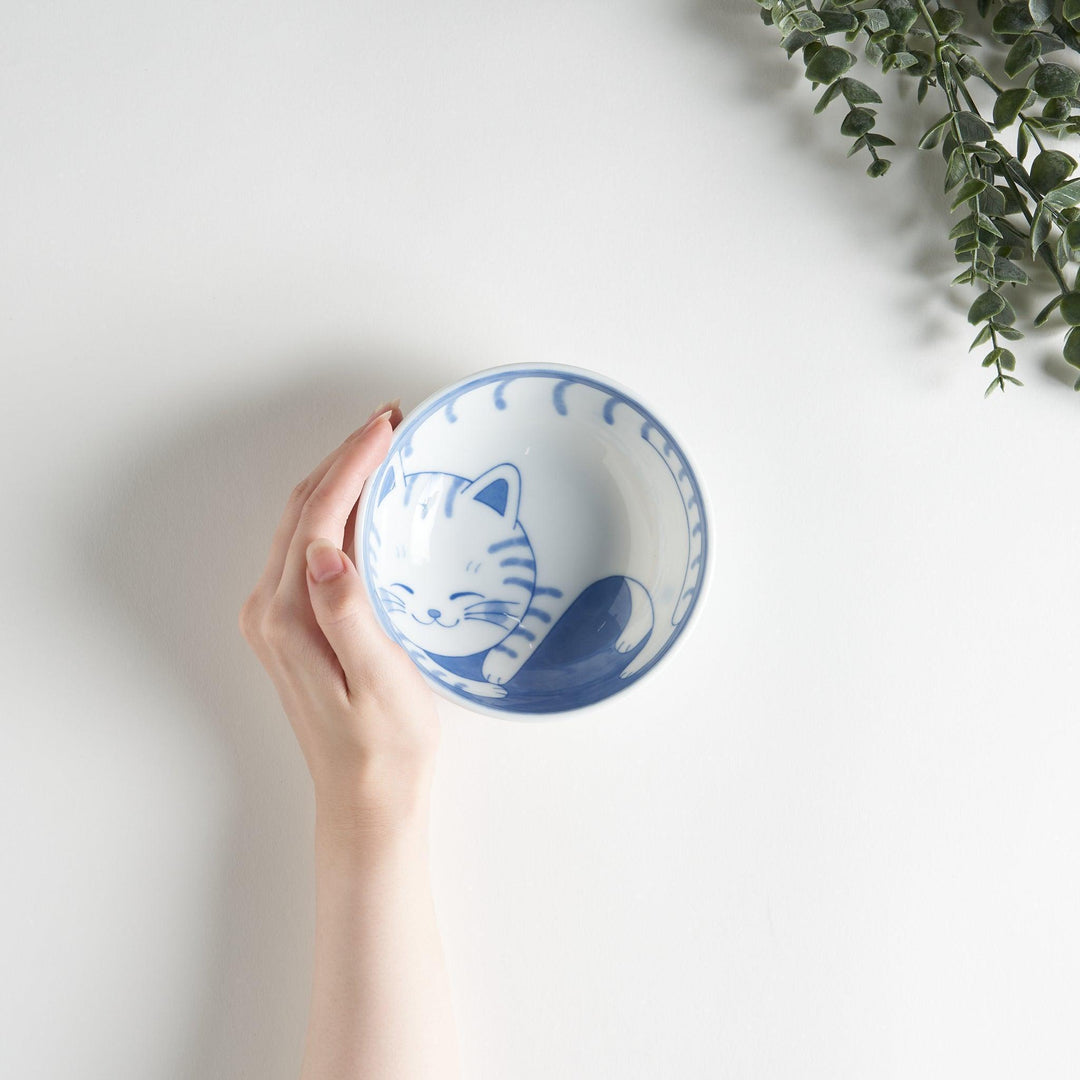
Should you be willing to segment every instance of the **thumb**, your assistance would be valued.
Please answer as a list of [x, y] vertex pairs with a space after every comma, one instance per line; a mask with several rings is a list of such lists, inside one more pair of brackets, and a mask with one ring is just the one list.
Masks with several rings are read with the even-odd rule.
[[347, 677], [355, 678], [363, 671], [373, 635], [383, 635], [369, 603], [359, 574], [349, 557], [328, 539], [317, 539], [309, 544], [306, 551], [308, 590], [315, 618], [339, 660]]

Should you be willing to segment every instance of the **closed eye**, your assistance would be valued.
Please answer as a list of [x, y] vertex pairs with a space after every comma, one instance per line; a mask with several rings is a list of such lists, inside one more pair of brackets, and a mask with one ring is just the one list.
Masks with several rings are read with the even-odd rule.
[[500, 599], [484, 599], [470, 603], [464, 607], [466, 612], [485, 610], [494, 610], [505, 611], [520, 606], [517, 601], [504, 600]]
[[408, 586], [402, 583], [396, 582], [391, 583], [391, 588], [395, 587], [399, 587], [403, 589], [410, 594], [414, 594], [414, 590]]
[[452, 601], [463, 597], [474, 596], [482, 597], [484, 594], [474, 591], [464, 591], [460, 592], [455, 592], [448, 597]]

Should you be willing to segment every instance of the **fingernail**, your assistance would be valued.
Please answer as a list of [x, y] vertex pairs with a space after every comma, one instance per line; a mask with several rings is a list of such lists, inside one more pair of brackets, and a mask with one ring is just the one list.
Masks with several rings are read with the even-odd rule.
[[349, 436], [345, 441], [350, 442], [359, 438], [372, 428], [375, 424], [391, 415], [393, 409], [388, 409], [372, 417], [360, 428]]
[[306, 553], [307, 564], [312, 579], [318, 583], [323, 583], [341, 575], [345, 570], [345, 565], [340, 550], [329, 541], [314, 541], [308, 547]]
[[400, 406], [400, 396], [378, 406], [369, 416], [368, 421], [370, 422]]

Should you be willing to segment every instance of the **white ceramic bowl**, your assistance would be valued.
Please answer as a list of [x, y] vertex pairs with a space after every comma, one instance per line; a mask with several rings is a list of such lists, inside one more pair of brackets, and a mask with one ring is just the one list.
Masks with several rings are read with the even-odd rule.
[[365, 486], [358, 513], [357, 547], [370, 600], [386, 632], [403, 646], [435, 690], [469, 709], [511, 717], [545, 716], [582, 708], [624, 690], [662, 661], [700, 606], [710, 555], [709, 526], [699, 479], [672, 434], [635, 396], [595, 372], [557, 365], [514, 365], [480, 372], [431, 396], [401, 421], [387, 458]]

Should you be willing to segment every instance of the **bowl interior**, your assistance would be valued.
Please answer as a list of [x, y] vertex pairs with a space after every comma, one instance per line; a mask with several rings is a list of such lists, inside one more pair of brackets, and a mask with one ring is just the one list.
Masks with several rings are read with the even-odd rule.
[[655, 665], [680, 633], [699, 596], [707, 554], [707, 530], [697, 478], [668, 430], [637, 401], [597, 376], [574, 369], [522, 367], [486, 372], [451, 388], [420, 406], [398, 428], [390, 454], [364, 490], [360, 529], [364, 575], [377, 615], [437, 690], [460, 703], [480, 710], [523, 715], [561, 712], [587, 705], [619, 692]]

